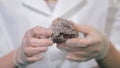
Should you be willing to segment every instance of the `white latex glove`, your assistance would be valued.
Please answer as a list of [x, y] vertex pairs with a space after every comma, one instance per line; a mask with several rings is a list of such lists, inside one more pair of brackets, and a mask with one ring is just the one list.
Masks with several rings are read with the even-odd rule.
[[93, 58], [97, 59], [98, 60], [104, 58], [104, 57], [106, 54], [108, 50], [109, 46], [109, 42], [105, 35], [100, 31], [92, 27], [85, 25], [80, 25], [76, 24], [75, 26], [79, 32], [84, 34], [85, 37], [83, 38], [73, 38], [68, 40], [64, 43], [58, 44], [57, 47], [63, 51], [68, 53], [67, 54], [66, 58], [71, 61], [80, 62], [84, 62], [89, 60]]
[[22, 44], [17, 50], [16, 48], [15, 57], [15, 63], [18, 67], [22, 67], [22, 68], [27, 65], [31, 63], [33, 63], [37, 61], [39, 61], [43, 59], [43, 57], [42, 53], [46, 52], [48, 48], [48, 46], [52, 45], [54, 43], [49, 39], [48, 39], [51, 35], [52, 34], [49, 29], [37, 26], [37, 27], [34, 28], [26, 32], [26, 33], [23, 39]]

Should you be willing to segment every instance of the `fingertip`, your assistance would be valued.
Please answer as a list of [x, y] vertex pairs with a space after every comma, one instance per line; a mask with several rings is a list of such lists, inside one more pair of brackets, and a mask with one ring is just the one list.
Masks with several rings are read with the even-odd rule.
[[68, 55], [67, 54], [66, 59], [72, 62], [75, 62], [74, 57], [72, 55]]
[[45, 39], [45, 41], [44, 41], [47, 45], [48, 46], [52, 46], [54, 44], [52, 40], [50, 39]]
[[48, 46], [52, 46], [53, 45], [53, 41], [51, 39], [50, 41], [50, 45]]
[[71, 56], [66, 56], [66, 59], [71, 60]]
[[40, 47], [39, 49], [41, 50], [38, 52], [46, 52], [48, 49], [48, 47]]
[[85, 34], [91, 34], [89, 33], [94, 32], [94, 28], [92, 26], [88, 25], [78, 24], [74, 24], [75, 28], [79, 31], [77, 32], [81, 32]]
[[76, 43], [75, 42], [79, 40], [76, 38], [71, 38], [73, 39], [68, 39], [66, 42], [66, 44]]
[[78, 56], [80, 57], [76, 57], [72, 55], [68, 55], [67, 57], [66, 55], [66, 59], [67, 59], [72, 62], [85, 62], [89, 60], [90, 60], [90, 58], [82, 57]]
[[71, 58], [72, 54], [71, 53], [67, 53], [66, 57], [67, 59]]
[[36, 62], [43, 59], [43, 56], [39, 55], [41, 56], [39, 56], [27, 57], [26, 60], [31, 63]]
[[88, 41], [84, 40], [86, 41], [81, 41], [84, 39], [76, 38], [72, 38], [74, 39], [70, 39], [66, 41], [66, 45], [68, 46], [77, 47], [87, 47], [88, 46], [86, 42]]
[[47, 27], [47, 36], [50, 37], [51, 37], [52, 33], [52, 30], [50, 26], [48, 29]]

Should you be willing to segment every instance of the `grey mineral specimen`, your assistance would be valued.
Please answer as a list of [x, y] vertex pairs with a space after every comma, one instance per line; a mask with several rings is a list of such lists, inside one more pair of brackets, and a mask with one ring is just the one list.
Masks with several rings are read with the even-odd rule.
[[66, 41], [67, 39], [71, 38], [75, 38], [79, 36], [79, 34], [75, 27], [72, 25], [74, 24], [69, 21], [62, 18], [58, 18], [54, 20], [52, 26], [51, 26], [53, 34], [52, 35], [51, 39], [52, 39], [54, 43], [62, 43]]

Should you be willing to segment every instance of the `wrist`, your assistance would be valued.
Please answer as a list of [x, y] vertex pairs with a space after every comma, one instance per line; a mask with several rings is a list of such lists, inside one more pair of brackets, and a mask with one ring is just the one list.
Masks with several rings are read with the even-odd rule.
[[107, 53], [104, 58], [103, 58], [99, 60], [97, 60], [97, 61], [101, 68], [119, 68], [120, 66], [119, 67], [120, 60], [119, 56], [120, 57], [119, 51], [115, 50], [117, 49], [111, 44], [113, 43], [110, 43], [110, 46]]
[[119, 53], [118, 52], [112, 44], [113, 43], [110, 43], [108, 51], [104, 57], [105, 58], [98, 60], [101, 61], [106, 60], [110, 58], [111, 56], [112, 55], [117, 54], [115, 53]]
[[105, 58], [105, 57], [109, 51], [110, 45], [111, 45], [109, 41], [104, 45], [102, 46], [100, 51], [96, 57], [95, 58], [96, 60], [100, 60], [104, 58]]
[[23, 51], [21, 51], [18, 47], [15, 51], [14, 49], [14, 63], [17, 67], [22, 68], [26, 66], [27, 64], [25, 58], [26, 58], [24, 54], [23, 55]]

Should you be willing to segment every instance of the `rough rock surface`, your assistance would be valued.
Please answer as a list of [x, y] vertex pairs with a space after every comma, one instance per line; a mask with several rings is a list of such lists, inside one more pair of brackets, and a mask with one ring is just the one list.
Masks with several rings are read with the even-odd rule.
[[62, 18], [58, 18], [54, 20], [52, 26], [51, 26], [53, 34], [52, 35], [51, 39], [52, 39], [54, 43], [62, 43], [66, 41], [67, 39], [71, 38], [75, 38], [79, 36], [79, 34], [75, 27], [72, 25], [74, 24], [69, 21]]

